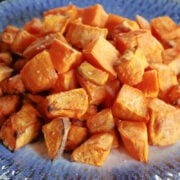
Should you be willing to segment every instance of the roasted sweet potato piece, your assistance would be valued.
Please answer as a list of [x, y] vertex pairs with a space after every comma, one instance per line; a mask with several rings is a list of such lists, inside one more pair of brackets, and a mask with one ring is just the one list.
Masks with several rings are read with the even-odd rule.
[[35, 55], [44, 50], [49, 48], [51, 45], [54, 39], [57, 39], [62, 41], [66, 43], [67, 42], [64, 37], [60, 32], [56, 33], [53, 33], [47, 34], [43, 36], [37, 37], [35, 41], [34, 41], [23, 51], [23, 55], [24, 57], [29, 59], [33, 57]]
[[12, 56], [10, 52], [0, 52], [0, 63], [3, 63], [7, 65], [7, 66], [11, 65], [11, 64], [13, 60]]
[[22, 54], [25, 48], [26, 49], [36, 38], [36, 37], [28, 32], [24, 30], [19, 30], [21, 31], [18, 31], [15, 37], [13, 43], [12, 41], [11, 48], [12, 52], [17, 54], [22, 55]]
[[147, 60], [142, 51], [140, 48], [136, 48], [138, 49], [130, 49], [126, 50], [120, 59], [118, 63], [116, 63], [115, 68], [116, 71], [119, 79], [123, 84], [127, 84], [132, 86], [137, 84], [142, 81], [143, 76], [145, 69], [148, 65], [148, 64]]
[[19, 29], [17, 27], [9, 25], [9, 26], [6, 27], [2, 33], [1, 38], [2, 42], [3, 42], [9, 45], [12, 44], [16, 36], [16, 35], [19, 31]]
[[37, 35], [40, 34], [40, 33], [42, 29], [42, 23], [40, 19], [38, 18], [33, 18], [33, 19], [29, 21], [24, 24], [23, 29], [30, 33], [31, 34]]
[[76, 74], [78, 83], [85, 89], [88, 95], [89, 104], [94, 105], [98, 105], [102, 103], [106, 97], [106, 93], [105, 86], [101, 86], [94, 83], [88, 80], [83, 77], [78, 73]]
[[76, 21], [72, 21], [74, 22], [70, 23], [68, 29], [66, 33], [66, 37], [67, 41], [75, 47], [81, 49], [83, 48], [93, 40], [97, 38], [102, 37], [106, 38], [108, 31], [107, 33], [107, 29], [103, 28], [94, 27], [87, 25], [83, 24], [79, 21], [78, 20]]
[[103, 166], [104, 162], [105, 164], [106, 159], [109, 154], [111, 150], [113, 139], [113, 135], [112, 135], [109, 133], [103, 133], [99, 134], [95, 134], [93, 135], [87, 140], [73, 151], [71, 156], [73, 161], [80, 162], [92, 165], [99, 166]]
[[36, 138], [40, 134], [41, 130], [41, 126], [40, 115], [36, 109], [31, 105], [27, 103], [25, 103], [19, 111], [8, 118], [3, 124], [1, 128], [0, 135], [1, 138], [4, 145], [8, 147], [10, 150], [15, 151], [19, 149], [29, 143]]
[[159, 92], [159, 83], [158, 79], [157, 72], [156, 70], [147, 70], [149, 71], [145, 71], [143, 75], [142, 81], [134, 86], [136, 88], [142, 91], [146, 97], [150, 97], [154, 98], [158, 96]]
[[95, 40], [90, 43], [83, 49], [83, 53], [88, 62], [89, 62], [96, 67], [109, 73], [111, 79], [115, 79], [115, 78], [117, 75], [113, 67], [119, 56], [119, 52], [118, 51], [109, 41], [102, 37], [99, 37], [99, 38]]
[[159, 16], [161, 17], [152, 18], [150, 26], [151, 24], [152, 34], [158, 39], [159, 39], [165, 48], [169, 48], [170, 47], [169, 42], [172, 40], [180, 38], [180, 29], [179, 25], [168, 16]]
[[180, 113], [180, 109], [175, 109], [177, 108], [171, 109], [173, 108], [167, 108], [167, 107], [163, 109], [161, 108], [156, 108], [156, 109], [152, 106], [148, 108], [150, 108], [150, 120], [148, 124], [149, 143], [153, 145], [165, 146], [173, 144], [177, 142], [180, 138], [180, 125], [179, 121]]
[[91, 26], [104, 27], [105, 24], [107, 20], [108, 16], [108, 15], [102, 6], [103, 5], [97, 4], [91, 6], [84, 8], [83, 7], [82, 14], [82, 22], [85, 24], [87, 24]]
[[22, 82], [20, 74], [16, 74], [18, 75], [11, 76], [11, 77], [4, 80], [0, 83], [0, 87], [2, 90], [3, 94], [21, 94], [25, 92], [25, 88], [23, 82]]
[[108, 14], [108, 16], [105, 26], [108, 30], [108, 36], [110, 39], [114, 39], [113, 38], [116, 34], [123, 33], [139, 29], [139, 28], [138, 24], [134, 21], [124, 17], [114, 14], [110, 14], [112, 13]]
[[173, 88], [173, 86], [178, 84], [176, 75], [175, 73], [169, 66], [164, 64], [160, 64], [154, 63], [155, 64], [151, 64], [151, 68], [156, 70], [157, 72], [159, 84], [159, 94], [158, 96], [163, 99], [166, 100], [166, 97], [167, 93], [172, 86]]
[[78, 67], [78, 71], [80, 75], [89, 80], [98, 85], [104, 85], [108, 79], [109, 75], [108, 73], [97, 68], [93, 66], [89, 63], [87, 61], [83, 61], [85, 62], [82, 62], [80, 66]]
[[20, 103], [20, 97], [16, 95], [8, 95], [0, 97], [0, 127], [2, 124], [8, 117], [10, 115], [18, 110]]
[[9, 77], [10, 77], [13, 72], [13, 69], [6, 65], [7, 64], [1, 63], [0, 64], [0, 82], [1, 82], [5, 79]]
[[120, 90], [114, 103], [112, 107], [113, 116], [118, 117], [123, 120], [135, 121], [148, 122], [149, 116], [148, 118], [147, 100], [144, 95], [141, 91], [135, 88], [128, 85], [124, 84]]
[[27, 90], [34, 93], [41, 92], [47, 90], [49, 90], [55, 83], [58, 77], [51, 60], [50, 56], [48, 52], [44, 50], [45, 51], [40, 52], [29, 61], [28, 61], [20, 72], [21, 78]]
[[71, 126], [67, 136], [67, 140], [65, 150], [67, 151], [71, 151], [75, 149], [75, 148], [81, 144], [87, 139], [88, 135], [88, 131], [86, 127], [83, 127], [72, 125]]
[[133, 157], [137, 160], [141, 161], [142, 162], [147, 162], [148, 160], [148, 138], [147, 127], [145, 123], [143, 122], [136, 122], [124, 121], [120, 121], [118, 127], [123, 143], [126, 149], [132, 157]]
[[49, 50], [49, 51], [52, 61], [53, 64], [59, 75], [60, 74], [66, 72], [74, 68], [80, 64], [82, 60], [82, 54], [81, 52], [76, 50], [69, 45], [59, 40], [54, 40]]
[[64, 118], [58, 117], [59, 118], [54, 119], [48, 123], [44, 125], [43, 125], [42, 129], [44, 136], [46, 145], [48, 152], [49, 157], [52, 159], [57, 158], [55, 157], [61, 156], [61, 155], [63, 152], [66, 145], [67, 137], [69, 130], [70, 126], [70, 122], [68, 118]]
[[168, 103], [172, 104], [173, 105], [180, 105], [180, 85], [178, 85], [180, 84], [176, 85], [171, 88], [170, 89], [167, 94], [167, 98], [166, 98]]
[[126, 50], [130, 48], [139, 47], [141, 48], [149, 63], [155, 63], [153, 62], [162, 63], [162, 54], [163, 48], [160, 42], [153, 36], [152, 35], [149, 30], [141, 29], [140, 30], [136, 30], [125, 33], [119, 34], [114, 37], [117, 49], [122, 53]]
[[76, 78], [76, 74], [74, 69], [71, 70], [66, 72], [58, 75], [58, 79], [57, 79], [55, 84], [54, 85], [51, 89], [51, 93], [57, 93], [62, 91], [66, 91], [77, 88], [78, 86]]
[[109, 108], [105, 109], [104, 109], [97, 113], [93, 115], [89, 118], [87, 120], [87, 126], [91, 134], [92, 133], [107, 132], [114, 128], [115, 124], [114, 125], [114, 120], [111, 109]]
[[136, 21], [140, 28], [143, 29], [149, 29], [150, 31], [150, 24], [147, 19], [146, 19], [143, 17], [139, 15], [136, 15]]
[[67, 91], [49, 95], [47, 97], [47, 106], [49, 114], [55, 117], [59, 116], [64, 117], [75, 118], [79, 118], [87, 111], [88, 105], [88, 96], [86, 92], [83, 88], [78, 88], [76, 89], [75, 89]]
[[98, 109], [96, 105], [91, 104], [90, 103], [86, 112], [81, 118], [81, 120], [87, 122], [85, 121], [89, 118], [92, 118], [90, 117], [98, 112]]

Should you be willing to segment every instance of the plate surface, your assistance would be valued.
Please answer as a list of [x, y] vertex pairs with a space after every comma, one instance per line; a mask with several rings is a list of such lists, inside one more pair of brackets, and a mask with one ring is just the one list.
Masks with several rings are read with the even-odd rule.
[[[53, 162], [48, 159], [45, 145], [41, 137], [38, 142], [34, 142], [26, 146], [17, 152], [13, 153], [8, 150], [0, 143], [0, 179], [44, 179], [101, 179], [147, 179], [180, 179], [180, 142], [171, 146], [161, 148], [153, 147], [149, 147], [149, 163], [147, 164], [141, 163], [134, 160], [126, 154], [126, 152], [121, 146], [119, 150], [113, 150], [107, 160], [104, 166], [100, 168], [78, 163], [70, 162], [68, 154], [66, 154], [60, 159]], [[168, 15], [174, 19], [178, 23], [180, 23], [180, 0], [111, 0], [91, 0], [87, 1], [79, 0], [70, 0], [72, 1], [64, 0], [7, 0], [0, 3], [0, 33], [6, 25], [14, 25], [20, 27], [27, 21], [34, 17], [41, 17], [43, 11], [60, 6], [64, 6], [70, 3], [72, 3], [80, 7], [88, 6], [97, 3], [101, 3], [107, 12], [115, 13], [132, 19], [138, 14], [143, 16], [149, 20], [154, 17], [162, 15]]]

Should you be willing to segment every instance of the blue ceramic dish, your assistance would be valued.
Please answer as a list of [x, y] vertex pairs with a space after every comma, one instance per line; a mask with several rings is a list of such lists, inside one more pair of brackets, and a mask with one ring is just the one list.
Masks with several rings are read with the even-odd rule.
[[[52, 162], [48, 158], [44, 142], [41, 139], [30, 144], [18, 151], [13, 153], [8, 150], [0, 143], [0, 179], [32, 179], [36, 180], [45, 179], [70, 179], [108, 179], [106, 180], [115, 179], [180, 179], [180, 142], [172, 146], [160, 148], [154, 147], [149, 147], [149, 163], [147, 164], [141, 163], [136, 161], [126, 154], [126, 152], [121, 146], [119, 150], [113, 150], [107, 160], [104, 166], [100, 168], [95, 167], [84, 164], [71, 162], [67, 153], [62, 158]], [[0, 33], [6, 25], [14, 25], [20, 27], [27, 21], [34, 17], [41, 17], [43, 11], [60, 6], [64, 6], [70, 3], [72, 3], [80, 7], [88, 6], [97, 3], [101, 3], [107, 12], [115, 13], [132, 19], [138, 14], [143, 16], [149, 20], [154, 17], [162, 15], [168, 15], [174, 19], [178, 23], [180, 23], [180, 0], [110, 0], [88, 0], [90, 1], [74, 0], [69, 1], [67, 0], [7, 0], [0, 3]]]

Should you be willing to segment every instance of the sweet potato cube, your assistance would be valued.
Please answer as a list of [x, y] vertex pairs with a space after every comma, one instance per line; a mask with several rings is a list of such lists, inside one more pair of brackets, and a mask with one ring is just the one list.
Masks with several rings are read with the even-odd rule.
[[12, 52], [16, 53], [17, 54], [22, 55], [23, 52], [25, 48], [27, 48], [36, 38], [35, 36], [24, 30], [20, 30], [16, 35], [12, 44], [11, 43], [11, 48]]
[[13, 69], [6, 65], [7, 64], [1, 63], [0, 64], [0, 82], [9, 77], [10, 77], [13, 72]]
[[27, 103], [22, 106], [22, 107], [19, 111], [8, 118], [3, 124], [1, 128], [0, 136], [4, 145], [8, 147], [10, 150], [15, 151], [19, 149], [29, 143], [36, 138], [40, 134], [41, 130], [40, 114], [38, 112], [33, 106]]
[[31, 43], [23, 52], [23, 56], [28, 59], [32, 58], [33, 56], [46, 49], [50, 49], [49, 48], [54, 40], [55, 39], [61, 40], [62, 41], [66, 43], [68, 41], [66, 41], [64, 36], [59, 32], [55, 33], [52, 33], [41, 36], [36, 38], [36, 40]]
[[66, 145], [67, 137], [69, 130], [70, 126], [70, 122], [68, 118], [56, 118], [54, 119], [48, 123], [44, 125], [43, 124], [42, 130], [44, 135], [46, 147], [47, 147], [49, 157], [52, 159], [53, 159], [61, 155], [63, 152]]
[[115, 38], [116, 46], [122, 54], [125, 50], [139, 46], [137, 47], [141, 48], [148, 61], [148, 62], [152, 63], [153, 62], [162, 63], [162, 54], [163, 48], [160, 42], [154, 37], [152, 35], [149, 30], [141, 29], [140, 30], [136, 30], [125, 33], [118, 34]]
[[127, 84], [132, 86], [137, 84], [142, 81], [143, 76], [145, 68], [149, 65], [148, 64], [147, 60], [142, 51], [140, 48], [136, 48], [138, 49], [129, 50], [131, 49], [127, 50], [126, 50], [120, 59], [118, 63], [115, 67], [119, 79], [123, 84]]
[[47, 90], [49, 90], [55, 83], [58, 77], [56, 72], [51, 61], [51, 59], [49, 53], [46, 51], [42, 51], [35, 56], [29, 61], [27, 62], [23, 68], [20, 73], [22, 80], [24, 84], [27, 89], [28, 90], [34, 93], [41, 92]]
[[11, 64], [13, 60], [13, 58], [10, 52], [0, 52], [0, 63], [3, 63], [7, 65], [7, 66], [11, 65]]
[[86, 92], [83, 88], [79, 88], [75, 89], [67, 91], [49, 95], [47, 96], [47, 100], [48, 110], [49, 114], [55, 117], [59, 116], [63, 117], [76, 118], [80, 118], [86, 111], [88, 107], [88, 96]]
[[180, 29], [179, 25], [168, 16], [159, 16], [161, 17], [152, 18], [150, 26], [151, 24], [152, 33], [156, 38], [160, 40], [164, 47], [166, 48], [170, 47], [169, 42], [172, 40], [180, 38]]
[[101, 85], [98, 85], [88, 80], [83, 77], [78, 73], [77, 74], [77, 80], [80, 85], [85, 89], [88, 95], [88, 99], [90, 104], [94, 105], [98, 105], [103, 102], [106, 97], [106, 93], [105, 86]]
[[116, 117], [118, 117], [123, 120], [135, 121], [148, 122], [149, 116], [148, 118], [147, 100], [144, 95], [141, 91], [135, 88], [128, 85], [124, 84], [120, 90], [114, 103], [112, 109], [113, 115]]
[[89, 80], [98, 85], [104, 85], [108, 79], [109, 75], [108, 73], [97, 68], [93, 66], [89, 63], [86, 61], [85, 61], [78, 67], [78, 71], [80, 75]]
[[175, 105], [180, 105], [180, 85], [178, 85], [180, 84], [176, 85], [171, 88], [170, 89], [167, 94], [167, 98], [166, 98], [168, 103]]
[[30, 33], [31, 34], [38, 35], [41, 31], [42, 27], [42, 23], [40, 19], [38, 18], [33, 18], [33, 19], [29, 21], [24, 24], [23, 29]]
[[51, 33], [60, 32], [63, 34], [65, 32], [67, 25], [69, 22], [69, 17], [62, 15], [58, 14], [56, 15], [50, 14], [45, 16], [44, 17], [42, 23], [41, 34], [47, 34]]
[[171, 48], [164, 50], [163, 55], [163, 63], [169, 66], [175, 73], [177, 76], [180, 72], [180, 49], [174, 48]]
[[174, 106], [174, 109], [170, 107], [170, 105], [166, 106], [165, 105], [163, 110], [163, 108], [155, 108], [155, 107], [151, 105], [150, 110], [150, 119], [148, 125], [149, 143], [153, 145], [165, 146], [173, 144], [177, 142], [180, 138], [180, 125], [179, 121], [180, 113], [180, 109], [176, 109]]
[[176, 75], [174, 71], [167, 65], [163, 64], [158, 64], [156, 63], [155, 65], [155, 63], [151, 65], [151, 68], [156, 70], [157, 72], [159, 84], [159, 97], [165, 100], [165, 97], [169, 89], [175, 85], [177, 85], [178, 84]]
[[2, 124], [8, 117], [10, 115], [18, 110], [20, 102], [20, 97], [16, 95], [7, 95], [0, 97], [0, 127]]
[[85, 123], [87, 119], [90, 118], [92, 118], [90, 117], [98, 112], [98, 109], [96, 105], [90, 104], [89, 104], [88, 108], [85, 114], [81, 117], [81, 121], [85, 121]]
[[69, 45], [63, 42], [58, 40], [54, 40], [49, 50], [49, 51], [52, 61], [53, 64], [59, 75], [60, 74], [66, 72], [74, 68], [81, 63], [82, 59], [82, 53], [74, 49]]
[[158, 79], [157, 72], [156, 70], [148, 70], [150, 71], [145, 71], [143, 75], [142, 81], [134, 86], [136, 88], [142, 91], [146, 97], [150, 97], [154, 98], [158, 96], [159, 92], [159, 83]]
[[99, 37], [103, 37], [106, 38], [108, 31], [107, 33], [107, 29], [103, 28], [100, 28], [87, 25], [80, 23], [82, 22], [76, 21], [72, 21], [74, 22], [70, 23], [67, 31], [66, 36], [67, 41], [75, 47], [81, 49], [83, 48], [93, 40], [99, 38]]
[[109, 133], [103, 133], [99, 134], [95, 134], [93, 135], [87, 140], [73, 151], [71, 156], [73, 161], [80, 162], [96, 166], [103, 166], [111, 150], [113, 140], [113, 136]]
[[124, 17], [114, 14], [110, 14], [112, 13], [108, 14], [108, 16], [105, 26], [108, 30], [108, 36], [111, 40], [116, 34], [121, 33], [127, 32], [139, 29], [139, 28], [138, 24], [134, 21]]
[[147, 127], [145, 123], [143, 122], [136, 122], [124, 121], [120, 121], [118, 127], [123, 143], [126, 149], [132, 157], [133, 157], [137, 160], [141, 161], [142, 162], [147, 162], [148, 160], [148, 138]]
[[67, 140], [65, 150], [67, 151], [71, 151], [73, 150], [87, 139], [88, 135], [88, 131], [86, 127], [83, 127], [72, 125], [71, 126], [67, 136]]
[[9, 26], [6, 27], [2, 33], [1, 38], [2, 42], [7, 43], [5, 44], [11, 45], [13, 42], [16, 36], [19, 31], [19, 29], [17, 27], [9, 25]]
[[111, 109], [107, 108], [108, 109], [104, 109], [94, 115], [93, 115], [88, 119], [87, 120], [87, 126], [91, 134], [92, 133], [107, 132], [114, 128], [115, 124], [114, 125], [114, 120]]
[[77, 88], [78, 86], [76, 78], [75, 71], [74, 69], [73, 69], [69, 71], [58, 75], [58, 78], [56, 82], [52, 88], [51, 89], [51, 93], [57, 93], [62, 91], [66, 91]]
[[11, 77], [4, 80], [0, 83], [0, 87], [2, 90], [3, 94], [21, 94], [25, 92], [25, 87], [22, 81], [20, 74], [15, 74], [17, 75], [11, 76]]
[[107, 20], [108, 16], [108, 15], [102, 6], [103, 5], [97, 4], [95, 4], [95, 5], [84, 8], [82, 14], [82, 22], [85, 24], [87, 24], [91, 26], [104, 27], [105, 24]]
[[96, 67], [109, 73], [112, 79], [116, 79], [115, 78], [117, 75], [113, 67], [118, 58], [119, 54], [118, 50], [112, 45], [109, 41], [102, 37], [99, 37], [99, 38], [95, 40], [90, 43], [84, 48], [83, 53], [88, 62], [89, 62]]

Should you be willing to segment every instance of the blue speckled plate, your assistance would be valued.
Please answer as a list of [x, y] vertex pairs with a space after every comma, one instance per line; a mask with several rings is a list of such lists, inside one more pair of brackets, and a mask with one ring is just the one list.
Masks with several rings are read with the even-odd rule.
[[[180, 179], [180, 142], [171, 146], [161, 148], [153, 147], [149, 147], [149, 164], [144, 164], [136, 161], [126, 154], [126, 152], [122, 146], [119, 150], [113, 150], [107, 160], [104, 166], [100, 168], [78, 163], [70, 162], [68, 154], [66, 154], [60, 159], [53, 162], [48, 159], [46, 148], [41, 138], [39, 141], [34, 142], [26, 146], [17, 152], [13, 153], [8, 150], [0, 143], [0, 179], [32, 179], [36, 180], [45, 179], [70, 179], [108, 179], [106, 180], [115, 179], [138, 179]], [[72, 1], [64, 0], [7, 0], [0, 3], [0, 33], [5, 26], [11, 24], [20, 27], [27, 21], [36, 16], [41, 17], [42, 11], [59, 6], [63, 6], [72, 3], [80, 7], [83, 7], [97, 3], [101, 3], [103, 5], [107, 12], [115, 13], [126, 17], [134, 19], [135, 15], [138, 14], [143, 16], [149, 20], [154, 17], [162, 15], [169, 15], [178, 23], [180, 23], [180, 0], [87, 0], [70, 0]]]

